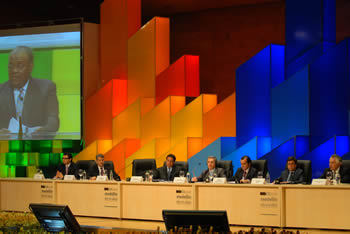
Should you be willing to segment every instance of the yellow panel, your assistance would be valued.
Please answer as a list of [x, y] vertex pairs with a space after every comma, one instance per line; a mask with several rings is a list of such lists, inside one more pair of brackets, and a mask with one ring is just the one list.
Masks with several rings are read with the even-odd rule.
[[150, 111], [155, 107], [155, 98], [141, 98], [141, 117], [142, 117]]
[[154, 109], [145, 115], [141, 120], [141, 146], [142, 146], [155, 138], [169, 138], [170, 136], [171, 113], [175, 112], [174, 110], [180, 109], [184, 107], [185, 103], [185, 97], [168, 97], [154, 108]]
[[202, 137], [203, 133], [203, 113], [213, 108], [216, 104], [217, 99], [216, 95], [202, 94], [194, 100], [184, 108], [177, 112], [171, 119], [171, 145], [172, 147], [179, 143], [184, 141], [188, 137]]
[[155, 17], [145, 25], [128, 40], [128, 104], [132, 103], [139, 97], [155, 97], [155, 79], [158, 74], [169, 66], [169, 19], [165, 18]]
[[112, 140], [98, 140], [97, 143], [97, 150], [96, 154], [104, 154], [108, 152], [108, 151], [112, 149]]
[[162, 159], [163, 163], [167, 155], [169, 154], [173, 154], [176, 156], [176, 160], [179, 161], [186, 161], [195, 154], [199, 152], [202, 148], [202, 138], [194, 137], [189, 137], [191, 138], [186, 138], [174, 146], [168, 151], [160, 157], [161, 159], [157, 160], [157, 164], [161, 162]]
[[53, 140], [52, 147], [52, 153], [62, 153], [62, 140]]
[[130, 105], [122, 112], [116, 116], [113, 120], [113, 147], [124, 139], [129, 138], [140, 138], [140, 132], [141, 110], [141, 101], [142, 100], [138, 99]]
[[203, 116], [203, 148], [213, 142], [220, 137], [224, 136], [225, 137], [236, 137], [236, 96], [234, 92], [232, 95], [228, 97], [214, 108]]
[[6, 164], [6, 153], [4, 152], [5, 153], [0, 153], [0, 166], [5, 166]]
[[34, 177], [34, 175], [37, 171], [37, 167], [35, 166], [27, 166], [26, 175], [27, 177], [32, 178]]
[[9, 152], [9, 150], [8, 141], [0, 141], [0, 153], [5, 153]]
[[95, 160], [96, 155], [99, 154], [103, 154], [109, 151], [112, 147], [112, 141], [110, 140], [97, 140], [99, 141], [95, 141], [89, 145], [78, 154], [77, 155], [73, 157], [73, 161], [76, 162], [79, 160]]

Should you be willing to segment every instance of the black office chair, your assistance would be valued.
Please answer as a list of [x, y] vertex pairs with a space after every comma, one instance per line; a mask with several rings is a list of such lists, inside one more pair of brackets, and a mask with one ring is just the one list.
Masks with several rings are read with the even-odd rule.
[[217, 160], [217, 164], [216, 167], [221, 168], [223, 168], [225, 171], [226, 178], [231, 178], [233, 175], [233, 167], [232, 160]]
[[306, 182], [308, 184], [312, 183], [311, 182], [312, 177], [312, 173], [311, 160], [297, 160], [297, 167], [303, 170], [304, 174], [304, 182]]
[[[185, 172], [185, 176], [188, 171], [188, 162], [184, 161], [176, 161], [174, 164], [175, 167], [179, 168], [179, 170], [183, 170]], [[165, 161], [163, 165], [166, 166], [166, 162]]]
[[261, 171], [263, 172], [263, 177], [266, 178], [266, 175], [268, 171], [267, 162], [267, 160], [252, 160], [252, 167], [254, 167], [258, 172]]
[[88, 172], [89, 168], [95, 163], [95, 160], [78, 160], [76, 163], [78, 168], [81, 169], [82, 169], [86, 172]]
[[342, 163], [343, 167], [348, 168], [346, 169], [350, 169], [350, 160], [342, 160]]
[[113, 161], [104, 161], [104, 165], [106, 169], [111, 170], [111, 168], [114, 172], [114, 165]]
[[144, 176], [145, 172], [149, 170], [153, 170], [155, 173], [156, 169], [156, 163], [155, 159], [134, 159], [132, 165], [132, 176]]

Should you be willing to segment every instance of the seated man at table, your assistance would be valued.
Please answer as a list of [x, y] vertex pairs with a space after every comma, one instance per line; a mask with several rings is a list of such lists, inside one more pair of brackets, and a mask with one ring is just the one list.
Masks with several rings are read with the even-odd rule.
[[91, 180], [96, 180], [97, 176], [105, 176], [109, 177], [110, 176], [110, 172], [112, 171], [114, 180], [119, 181], [121, 180], [119, 176], [113, 169], [114, 168], [106, 168], [104, 164], [104, 156], [103, 154], [100, 154], [96, 155], [96, 160], [94, 164], [88, 169], [87, 177]]
[[329, 168], [327, 168], [325, 169], [323, 175], [319, 178], [321, 178], [325, 179], [327, 176], [327, 172], [332, 172], [330, 173], [332, 177], [331, 179], [335, 179], [337, 174], [339, 174], [340, 175], [341, 183], [350, 183], [350, 170], [342, 165], [342, 158], [336, 154], [334, 154], [330, 157], [329, 162]]
[[252, 179], [257, 177], [257, 169], [254, 168], [253, 169], [251, 160], [249, 156], [246, 155], [242, 157], [240, 161], [241, 165], [241, 167], [237, 169], [236, 173], [235, 174], [234, 179], [236, 182], [237, 183], [250, 183]]
[[226, 177], [225, 172], [226, 171], [222, 168], [218, 168], [216, 167], [217, 163], [217, 161], [216, 157], [212, 156], [209, 156], [207, 159], [207, 163], [208, 169], [204, 170], [201, 174], [200, 176], [191, 178], [193, 179], [191, 180], [195, 182], [200, 181], [206, 181], [211, 177]]
[[297, 160], [295, 157], [291, 156], [292, 157], [288, 157], [287, 162], [287, 168], [283, 171], [281, 175], [277, 180], [282, 184], [296, 184], [303, 183], [304, 181], [304, 173], [302, 169], [301, 168], [297, 168]]
[[79, 179], [78, 170], [78, 168], [76, 164], [72, 162], [72, 154], [70, 153], [65, 153], [62, 158], [63, 163], [59, 165], [58, 164], [56, 175], [54, 178], [55, 179], [63, 179], [65, 175], [73, 175], [78, 179]]
[[163, 167], [157, 168], [157, 170], [154, 177], [156, 179], [158, 179], [166, 181], [173, 181], [174, 179], [174, 177], [178, 177], [179, 175], [179, 168], [178, 168], [174, 165], [176, 160], [176, 159], [175, 155], [171, 154], [167, 155], [165, 164]]

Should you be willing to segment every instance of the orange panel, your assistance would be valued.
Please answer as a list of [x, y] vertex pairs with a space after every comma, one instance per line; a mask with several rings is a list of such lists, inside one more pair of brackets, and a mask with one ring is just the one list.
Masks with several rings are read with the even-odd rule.
[[140, 148], [140, 140], [138, 139], [125, 139], [125, 140], [121, 142], [115, 146], [109, 151], [105, 154], [105, 160], [112, 161], [113, 161], [115, 170], [119, 175], [122, 179], [125, 179], [125, 159], [131, 155], [135, 152]]
[[165, 18], [155, 17], [145, 25], [128, 40], [128, 101], [129, 104], [134, 102], [139, 97], [155, 97], [155, 78], [158, 74], [169, 66], [169, 19]]
[[141, 116], [143, 116], [153, 109], [155, 106], [155, 98], [141, 98]]
[[113, 99], [112, 108], [112, 116], [113, 118], [119, 114], [121, 112], [127, 107], [127, 80], [120, 80], [114, 79], [113, 82], [113, 90], [112, 95]]
[[101, 76], [102, 83], [108, 82], [111, 79], [116, 78], [127, 79], [127, 69], [128, 53], [127, 48], [128, 38], [140, 28], [141, 24], [141, 0], [106, 0], [101, 4], [100, 25], [100, 32]]
[[95, 141], [90, 144], [80, 152], [80, 153], [73, 157], [73, 161], [75, 162], [79, 160], [94, 160], [96, 155], [99, 154], [103, 154], [110, 150], [112, 146], [112, 141], [110, 140], [98, 140], [100, 141]]
[[203, 120], [203, 148], [213, 142], [220, 137], [224, 136], [225, 137], [236, 137], [236, 96], [234, 92], [232, 95], [227, 98], [210, 111], [204, 115]]
[[187, 154], [187, 158], [189, 158], [196, 154], [200, 151], [202, 150], [202, 146], [203, 142], [202, 138], [188, 138]]
[[180, 142], [174, 146], [164, 154], [162, 155], [157, 159], [157, 163], [162, 161], [163, 163], [167, 155], [171, 153], [175, 155], [177, 161], [186, 161], [191, 157], [197, 153], [202, 149], [202, 138], [198, 137], [187, 137], [189, 138], [185, 138]]

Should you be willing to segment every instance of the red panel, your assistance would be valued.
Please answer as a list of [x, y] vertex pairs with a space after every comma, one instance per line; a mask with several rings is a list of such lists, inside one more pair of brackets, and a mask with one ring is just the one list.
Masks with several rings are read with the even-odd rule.
[[86, 146], [96, 140], [111, 140], [112, 138], [112, 82], [108, 82], [105, 86], [100, 89], [96, 94], [87, 99], [85, 109], [85, 134]]
[[164, 71], [156, 77], [156, 104], [158, 104], [162, 101], [169, 96], [190, 96], [194, 97], [199, 96], [199, 60], [198, 56], [184, 55]]
[[141, 144], [139, 139], [126, 139], [121, 142], [115, 146], [108, 152], [104, 155], [105, 157], [105, 161], [113, 161], [115, 170], [119, 175], [122, 179], [125, 179], [125, 159], [131, 155], [139, 149]]
[[127, 89], [127, 80], [122, 80], [114, 79], [113, 82], [113, 97], [112, 114], [113, 119], [116, 116], [126, 108], [128, 104]]

